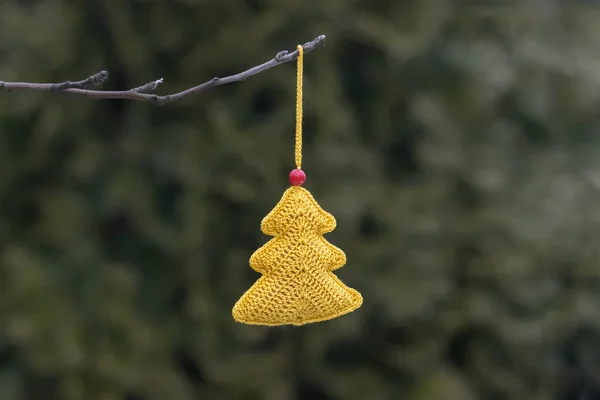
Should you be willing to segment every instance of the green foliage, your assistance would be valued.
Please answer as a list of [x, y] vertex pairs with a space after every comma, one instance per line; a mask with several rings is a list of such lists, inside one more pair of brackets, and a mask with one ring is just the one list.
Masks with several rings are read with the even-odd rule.
[[111, 73], [106, 89], [127, 89], [164, 76], [159, 92], [180, 90], [210, 79], [247, 69], [320, 34], [328, 35], [326, 46], [305, 58], [305, 183], [323, 207], [335, 215], [339, 227], [326, 238], [347, 252], [348, 264], [337, 274], [366, 298], [362, 309], [334, 321], [300, 328], [265, 328], [237, 325], [230, 316], [233, 303], [257, 277], [247, 259], [266, 239], [259, 224], [287, 187], [287, 173], [293, 166], [295, 65], [285, 64], [256, 76], [162, 108], [126, 101], [92, 101], [69, 96], [0, 92], [0, 399], [15, 400], [143, 400], [241, 399], [381, 400], [570, 399], [600, 383], [600, 284], [600, 225], [599, 15], [596, 7], [485, 6], [447, 0], [207, 1], [101, 1], [6, 0], [0, 4], [0, 80], [53, 82], [81, 79], [104, 68]]

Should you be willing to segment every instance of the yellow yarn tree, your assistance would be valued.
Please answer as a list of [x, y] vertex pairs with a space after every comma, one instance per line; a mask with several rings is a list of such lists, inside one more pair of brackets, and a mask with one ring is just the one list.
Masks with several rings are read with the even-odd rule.
[[321, 208], [308, 191], [298, 185], [288, 188], [279, 203], [262, 221], [261, 229], [264, 233], [275, 237], [254, 253], [250, 259], [250, 266], [263, 275], [240, 299], [233, 308], [233, 316], [236, 321], [254, 325], [282, 325], [287, 324], [300, 325], [332, 319], [357, 309], [362, 303], [362, 296], [355, 290], [344, 285], [332, 272], [346, 264], [346, 257], [343, 251], [327, 242], [322, 235], [334, 230], [336, 226], [335, 218]]
[[238, 301], [233, 308], [233, 318], [239, 322], [254, 325], [300, 325], [332, 319], [350, 312], [360, 307], [363, 300], [359, 292], [343, 284], [332, 272], [346, 264], [346, 257], [344, 252], [326, 241], [322, 235], [334, 230], [336, 226], [336, 219], [320, 207], [309, 191], [301, 187], [307, 178], [301, 168], [302, 128], [302, 69], [303, 51], [302, 46], [298, 46], [297, 102], [296, 117], [296, 143], [295, 156], [297, 168], [289, 173], [292, 186], [288, 188], [275, 208], [263, 220], [260, 227], [264, 234], [275, 236], [250, 257], [250, 267], [263, 275]]

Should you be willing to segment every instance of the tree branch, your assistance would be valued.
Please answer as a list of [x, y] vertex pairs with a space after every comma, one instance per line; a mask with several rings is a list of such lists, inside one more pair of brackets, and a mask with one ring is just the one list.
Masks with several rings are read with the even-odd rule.
[[[42, 83], [8, 82], [0, 81], [0, 91], [10, 92], [15, 91], [29, 91], [61, 93], [84, 96], [93, 99], [124, 99], [151, 102], [158, 105], [162, 105], [181, 100], [186, 97], [203, 92], [214, 87], [241, 81], [278, 65], [296, 60], [298, 56], [298, 49], [293, 52], [281, 51], [271, 60], [234, 75], [223, 77], [216, 77], [204, 83], [177, 93], [162, 96], [151, 94], [163, 80], [162, 78], [128, 90], [116, 91], [91, 90], [85, 88], [94, 85], [100, 85], [108, 79], [108, 72], [101, 71], [81, 81], [74, 82], [68, 81], [60, 83]], [[321, 35], [314, 39], [304, 44], [303, 49], [305, 54], [325, 45], [325, 35]]]

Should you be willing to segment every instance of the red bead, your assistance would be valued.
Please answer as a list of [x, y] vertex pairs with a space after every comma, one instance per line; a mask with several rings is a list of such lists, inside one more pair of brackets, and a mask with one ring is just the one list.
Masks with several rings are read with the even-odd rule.
[[299, 186], [303, 184], [306, 180], [306, 176], [304, 172], [300, 169], [295, 169], [291, 171], [289, 175], [290, 183], [295, 186]]

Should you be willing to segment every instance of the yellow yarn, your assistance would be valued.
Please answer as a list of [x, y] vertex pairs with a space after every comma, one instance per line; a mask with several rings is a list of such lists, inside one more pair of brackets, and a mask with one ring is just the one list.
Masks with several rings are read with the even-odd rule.
[[302, 99], [303, 91], [302, 93], [303, 79], [303, 48], [299, 44], [298, 48], [297, 71], [297, 90], [296, 113], [296, 131], [295, 154], [295, 160], [297, 167], [297, 169], [301, 169], [302, 155], [302, 122], [303, 108]]
[[[322, 235], [334, 230], [336, 226], [336, 219], [320, 207], [309, 191], [299, 186], [292, 186], [286, 190], [278, 204], [262, 221], [261, 226], [263, 233], [274, 237], [251, 256], [250, 265], [253, 269], [263, 275], [238, 301], [233, 308], [232, 313], [235, 320], [244, 324], [273, 326], [290, 324], [301, 325], [333, 319], [353, 311], [362, 305], [363, 299], [359, 292], [347, 286], [331, 272], [346, 264], [346, 256], [343, 251], [327, 242]], [[297, 168], [301, 169], [302, 131], [302, 74], [303, 48], [298, 46], [298, 58], [295, 159]]]
[[333, 216], [322, 209], [307, 190], [299, 186], [293, 186], [287, 189], [279, 203], [262, 221], [261, 228], [264, 234], [276, 236], [255, 252], [250, 259], [250, 267], [263, 275], [239, 300], [233, 308], [233, 316], [236, 321], [247, 324], [272, 326], [289, 324], [300, 325], [332, 319], [355, 310], [362, 305], [362, 296], [355, 290], [348, 287], [331, 272], [346, 264], [346, 257], [343, 251], [327, 242], [321, 235], [333, 231], [337, 224]]

